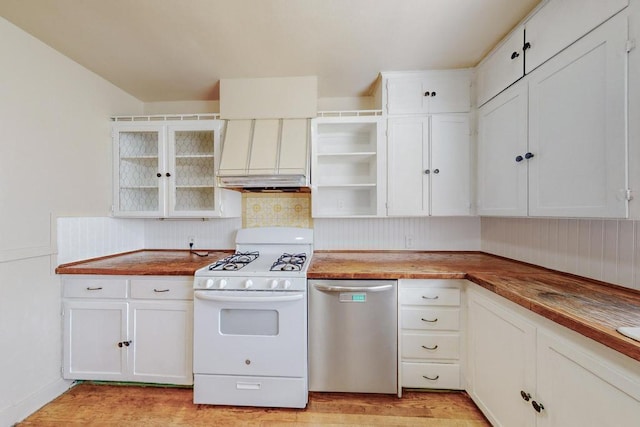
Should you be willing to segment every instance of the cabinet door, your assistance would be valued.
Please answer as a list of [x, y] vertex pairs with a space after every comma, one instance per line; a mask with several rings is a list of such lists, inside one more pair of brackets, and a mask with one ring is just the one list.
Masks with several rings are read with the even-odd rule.
[[499, 306], [474, 292], [469, 292], [469, 311], [468, 315], [469, 339], [469, 384], [470, 392], [474, 400], [494, 426], [533, 426], [535, 422], [535, 414], [530, 405], [521, 396], [521, 391], [535, 395], [535, 327], [516, 314]]
[[493, 52], [477, 67], [476, 72], [477, 96], [477, 105], [480, 106], [519, 79], [524, 76], [524, 51], [522, 50], [524, 45], [524, 27], [520, 26]]
[[65, 301], [64, 306], [64, 337], [63, 366], [64, 378], [68, 379], [113, 380], [124, 380], [127, 370], [127, 345], [117, 345], [127, 339], [127, 303], [123, 302], [73, 301]]
[[618, 369], [614, 369], [603, 360], [556, 336], [539, 332], [537, 341], [538, 377], [538, 388], [535, 400], [545, 406], [538, 418], [538, 426], [588, 427], [613, 426], [637, 426], [640, 412], [640, 384], [638, 374], [626, 374]]
[[192, 384], [192, 329], [193, 317], [192, 302], [182, 301], [162, 301], [152, 302], [143, 301], [130, 303], [131, 311], [131, 350], [129, 354], [132, 370], [131, 374], [134, 381], [159, 383], [180, 384]]
[[432, 115], [431, 120], [431, 207], [431, 215], [469, 215], [471, 211], [470, 172], [470, 137], [469, 118], [467, 114], [448, 114], [446, 115]]
[[526, 40], [531, 46], [526, 52], [526, 73], [529, 73], [544, 62], [624, 8], [629, 4], [629, 0], [555, 0], [549, 2], [526, 22]]
[[626, 179], [626, 63], [627, 18], [619, 14], [539, 68], [529, 78], [529, 150], [536, 156], [529, 161], [529, 214], [533, 216], [621, 217], [627, 217], [627, 203], [625, 199]]
[[428, 103], [428, 113], [432, 114], [443, 113], [461, 113], [470, 111], [470, 94], [471, 74], [469, 69], [458, 69], [456, 70], [435, 70], [427, 72], [423, 86], [423, 94], [429, 92]]
[[423, 87], [424, 83], [422, 76], [404, 77], [390, 77], [387, 81], [387, 110], [389, 115], [410, 114], [419, 114], [427, 112], [428, 109], [429, 97], [425, 96], [425, 91]]
[[219, 135], [219, 124], [210, 123], [194, 123], [168, 126], [168, 158], [169, 162], [168, 171], [168, 191], [169, 215], [174, 217], [199, 215], [206, 216], [215, 216], [219, 210], [219, 204], [215, 183], [215, 168]]
[[166, 144], [164, 127], [159, 125], [139, 125], [124, 124], [114, 126], [113, 135], [114, 173], [114, 214], [118, 216], [150, 216], [161, 217], [166, 215], [165, 208], [166, 204], [165, 199], [169, 171], [166, 164], [165, 149]]
[[[525, 82], [520, 82], [505, 91], [479, 109], [478, 116], [478, 214], [500, 216], [527, 216], [527, 161], [523, 158], [527, 150], [527, 86]], [[523, 157], [521, 161], [515, 161], [518, 156]]]
[[429, 196], [428, 192], [430, 171], [427, 171], [429, 163], [429, 117], [389, 119], [388, 123], [389, 139], [388, 152], [388, 182], [387, 211], [389, 216], [416, 216], [429, 214]]

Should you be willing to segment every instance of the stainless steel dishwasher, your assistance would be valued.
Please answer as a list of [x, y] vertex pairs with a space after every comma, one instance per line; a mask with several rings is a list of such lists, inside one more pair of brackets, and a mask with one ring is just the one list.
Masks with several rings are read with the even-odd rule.
[[308, 280], [308, 323], [309, 387], [309, 391], [378, 393], [397, 393], [397, 282], [393, 280]]

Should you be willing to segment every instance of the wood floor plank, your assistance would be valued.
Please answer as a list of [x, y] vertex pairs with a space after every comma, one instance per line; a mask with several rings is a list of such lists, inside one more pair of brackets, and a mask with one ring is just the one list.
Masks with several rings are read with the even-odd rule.
[[322, 426], [404, 426], [473, 427], [490, 425], [465, 392], [436, 392], [404, 391], [402, 400], [390, 395], [339, 393], [311, 393], [307, 409], [241, 407], [208, 405], [197, 405], [192, 403], [193, 394], [191, 389], [83, 383], [76, 386], [17, 425], [22, 427], [41, 426], [57, 427], [62, 426], [134, 426], [138, 427], [157, 426]]

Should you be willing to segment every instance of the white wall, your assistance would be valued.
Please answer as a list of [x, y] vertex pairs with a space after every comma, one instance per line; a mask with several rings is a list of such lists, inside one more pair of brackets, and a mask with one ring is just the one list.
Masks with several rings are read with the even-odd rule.
[[553, 269], [640, 290], [640, 221], [624, 220], [554, 219], [526, 218], [482, 218], [482, 251], [542, 266]]
[[0, 425], [10, 425], [32, 412], [68, 387], [67, 383], [61, 380], [61, 329], [60, 280], [52, 271], [57, 264], [55, 226], [58, 215], [106, 216], [111, 206], [111, 149], [109, 116], [116, 114], [142, 114], [142, 103], [32, 37], [0, 17], [0, 130], [0, 307]]

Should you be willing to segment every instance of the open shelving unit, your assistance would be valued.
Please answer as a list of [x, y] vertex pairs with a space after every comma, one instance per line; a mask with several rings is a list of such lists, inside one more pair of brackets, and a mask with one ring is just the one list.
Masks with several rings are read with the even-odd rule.
[[333, 113], [326, 112], [313, 120], [312, 131], [312, 208], [314, 217], [353, 217], [376, 216], [380, 214], [383, 201], [384, 165], [383, 132], [383, 119], [375, 113], [362, 115]]

